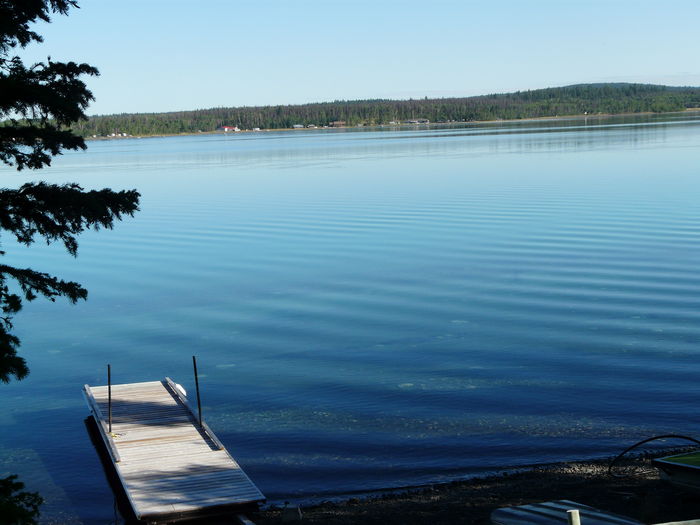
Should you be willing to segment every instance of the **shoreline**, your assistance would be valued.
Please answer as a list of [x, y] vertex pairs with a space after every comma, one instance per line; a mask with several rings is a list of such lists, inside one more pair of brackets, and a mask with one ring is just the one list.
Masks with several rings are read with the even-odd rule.
[[107, 136], [89, 137], [84, 137], [85, 141], [117, 140], [196, 136], [205, 135], [229, 135], [291, 131], [295, 132], [302, 131], [333, 130], [391, 128], [409, 129], [420, 127], [430, 128], [440, 126], [474, 125], [493, 124], [502, 124], [524, 122], [558, 121], [577, 120], [592, 118], [602, 118], [657, 115], [669, 115], [700, 112], [700, 108], [687, 108], [683, 111], [665, 112], [657, 113], [653, 112], [582, 114], [534, 117], [518, 119], [505, 119], [451, 122], [431, 122], [423, 124], [409, 124], [405, 123], [350, 126], [303, 128], [274, 128], [255, 130], [245, 130], [226, 132], [217, 130], [194, 132], [164, 134], [119, 136], [111, 137]]
[[[621, 462], [616, 470], [629, 476], [622, 478], [608, 476], [608, 466], [612, 458], [576, 461], [533, 466], [466, 480], [348, 497], [339, 501], [327, 501], [301, 508], [304, 523], [315, 524], [342, 525], [355, 523], [376, 524], [460, 524], [489, 525], [491, 511], [502, 507], [565, 499], [636, 519], [646, 523], [656, 523], [700, 518], [700, 507], [697, 503], [697, 493], [684, 491], [661, 479], [657, 470], [651, 466], [651, 459], [696, 449], [686, 447], [669, 449], [633, 455]], [[256, 525], [272, 525], [284, 520], [282, 507], [272, 505], [251, 516]], [[289, 506], [295, 510], [296, 503]]]

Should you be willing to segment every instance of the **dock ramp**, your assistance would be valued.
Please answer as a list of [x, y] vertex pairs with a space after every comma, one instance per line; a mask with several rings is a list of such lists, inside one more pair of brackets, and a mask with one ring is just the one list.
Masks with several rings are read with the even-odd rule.
[[162, 381], [111, 385], [111, 433], [109, 427], [109, 386], [84, 386], [83, 391], [117, 475], [137, 519], [150, 523], [156, 523], [205, 515], [224, 514], [264, 503], [265, 498], [205, 423], [200, 424], [181, 387], [167, 377]]

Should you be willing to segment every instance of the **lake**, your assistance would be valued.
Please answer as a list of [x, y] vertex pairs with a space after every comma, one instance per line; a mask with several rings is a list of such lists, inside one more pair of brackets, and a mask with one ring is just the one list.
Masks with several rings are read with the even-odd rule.
[[321, 130], [206, 135], [90, 142], [88, 151], [67, 153], [42, 172], [0, 171], [2, 187], [16, 187], [24, 181], [77, 182], [87, 188], [138, 189], [142, 194], [141, 211], [110, 230], [83, 234], [75, 260], [59, 246], [20, 247], [4, 236], [5, 263], [26, 266], [84, 284], [90, 299], [77, 305], [36, 300], [15, 317], [15, 330], [32, 373], [26, 380], [0, 386], [0, 475], [13, 472], [45, 497], [44, 519], [64, 523], [104, 524], [116, 519], [113, 496], [83, 423], [88, 411], [80, 392], [83, 384], [106, 384], [106, 364], [111, 363], [114, 383], [156, 380], [168, 375], [194, 392], [190, 356], [198, 355], [204, 418], [270, 501], [309, 501], [376, 489], [442, 482], [521, 465], [613, 455], [639, 439], [668, 432], [700, 435], [700, 345], [700, 113], [465, 125], [440, 128]]

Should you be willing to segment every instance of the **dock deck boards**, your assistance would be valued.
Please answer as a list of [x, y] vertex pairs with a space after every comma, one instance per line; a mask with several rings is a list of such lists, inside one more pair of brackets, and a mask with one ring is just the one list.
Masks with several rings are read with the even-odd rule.
[[201, 430], [184, 394], [170, 379], [162, 381], [116, 385], [112, 385], [112, 435], [108, 431], [108, 386], [91, 387], [86, 384], [83, 390], [120, 480], [137, 518], [148, 521], [156, 521], [195, 512], [209, 511], [265, 501], [264, 497], [205, 424]]

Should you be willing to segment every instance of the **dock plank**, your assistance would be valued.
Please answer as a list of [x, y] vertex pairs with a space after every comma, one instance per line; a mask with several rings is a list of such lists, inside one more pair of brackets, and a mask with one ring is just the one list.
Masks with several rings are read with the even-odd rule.
[[[167, 378], [163, 381], [113, 385], [111, 391], [112, 433], [105, 437], [116, 452], [113, 456], [113, 464], [135, 513], [138, 518], [155, 522], [207, 510], [228, 509], [232, 506], [262, 502], [265, 498], [206, 425], [200, 429], [190, 404], [171, 379]], [[86, 384], [85, 391], [93, 398], [93, 416], [106, 429], [109, 400], [108, 388], [104, 386], [90, 387]]]

